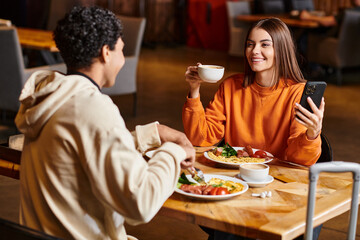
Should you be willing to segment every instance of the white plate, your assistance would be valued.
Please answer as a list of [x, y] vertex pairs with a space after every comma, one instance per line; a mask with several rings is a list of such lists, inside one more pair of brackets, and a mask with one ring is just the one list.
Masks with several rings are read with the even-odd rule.
[[240, 173], [235, 176], [235, 177], [242, 180], [243, 181], [244, 181], [251, 187], [264, 187], [272, 182], [273, 182], [274, 178], [270, 175], [268, 175], [266, 179], [264, 181], [260, 182], [252, 182], [246, 181], [242, 178], [241, 177]]
[[[245, 193], [248, 189], [248, 184], [244, 181], [237, 178], [222, 175], [204, 174], [205, 181], [207, 182], [211, 179], [214, 178], [218, 178], [224, 180], [229, 180], [237, 183], [241, 183], [244, 187], [242, 191], [231, 194], [221, 195], [202, 195], [185, 192], [177, 188], [174, 191], [178, 193], [195, 199], [206, 200], [223, 200], [231, 198], [239, 195]], [[191, 175], [186, 175], [189, 181], [196, 183], [196, 181], [191, 178]]]
[[[221, 161], [213, 159], [209, 156], [207, 150], [205, 153], [204, 151], [204, 156], [208, 159], [215, 162], [219, 163], [225, 166], [234, 168], [238, 168], [242, 163], [233, 163]], [[269, 157], [271, 157], [270, 159], [266, 160], [263, 162], [261, 163], [267, 163], [272, 161], [274, 156], [270, 153], [265, 151]], [[236, 151], [238, 150], [242, 150], [245, 148], [243, 147], [233, 147]], [[257, 149], [253, 148], [254, 153], [260, 149]], [[208, 150], [211, 151], [214, 149], [210, 149], [212, 150]]]

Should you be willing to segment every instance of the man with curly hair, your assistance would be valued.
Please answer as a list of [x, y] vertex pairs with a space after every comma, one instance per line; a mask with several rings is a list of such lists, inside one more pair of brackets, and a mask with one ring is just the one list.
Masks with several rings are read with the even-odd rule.
[[[152, 123], [142, 126], [137, 126], [135, 131], [130, 133], [127, 129], [118, 109], [109, 97], [100, 92], [101, 87], [110, 87], [114, 84], [116, 76], [124, 63], [122, 32], [122, 25], [112, 12], [97, 7], [76, 7], [60, 21], [54, 33], [54, 39], [66, 64], [68, 71], [66, 75], [57, 72], [41, 71], [34, 73], [26, 83], [20, 97], [21, 105], [15, 121], [18, 128], [25, 136], [20, 174], [20, 222], [24, 225], [64, 239], [132, 239], [126, 233], [123, 225], [125, 221], [130, 224], [138, 224], [150, 221], [173, 192], [179, 177], [180, 169], [192, 167], [195, 159], [195, 152], [191, 144], [183, 133], [157, 123]], [[152, 158], [147, 162], [141, 154], [153, 147], [158, 147]]]

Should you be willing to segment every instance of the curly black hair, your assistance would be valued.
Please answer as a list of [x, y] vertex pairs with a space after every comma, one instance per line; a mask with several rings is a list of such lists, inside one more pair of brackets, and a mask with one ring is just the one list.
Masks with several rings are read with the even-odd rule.
[[58, 23], [53, 35], [55, 42], [66, 65], [69, 70], [76, 70], [89, 67], [92, 63], [94, 58], [99, 57], [103, 46], [108, 45], [111, 50], [114, 50], [116, 44], [119, 37], [122, 37], [122, 25], [119, 19], [111, 11], [95, 6], [88, 7], [76, 6], [62, 19]]

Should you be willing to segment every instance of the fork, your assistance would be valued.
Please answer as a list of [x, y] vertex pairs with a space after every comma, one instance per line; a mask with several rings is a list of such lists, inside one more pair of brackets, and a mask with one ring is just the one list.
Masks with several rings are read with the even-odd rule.
[[192, 167], [187, 169], [191, 175], [194, 180], [201, 184], [206, 184], [203, 172], [198, 168]]

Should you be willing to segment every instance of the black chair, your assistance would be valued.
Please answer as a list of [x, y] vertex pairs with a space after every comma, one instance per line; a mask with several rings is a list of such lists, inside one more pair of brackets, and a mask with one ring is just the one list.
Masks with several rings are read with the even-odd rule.
[[321, 146], [322, 152], [317, 162], [317, 163], [324, 162], [329, 162], [333, 161], [333, 155], [332, 148], [329, 141], [326, 136], [322, 133], [321, 134], [321, 139], [322, 143]]
[[60, 240], [62, 239], [47, 234], [27, 227], [10, 221], [4, 219], [0, 219], [0, 230], [1, 236], [0, 238], [3, 240], [12, 240], [16, 239], [27, 240]]

